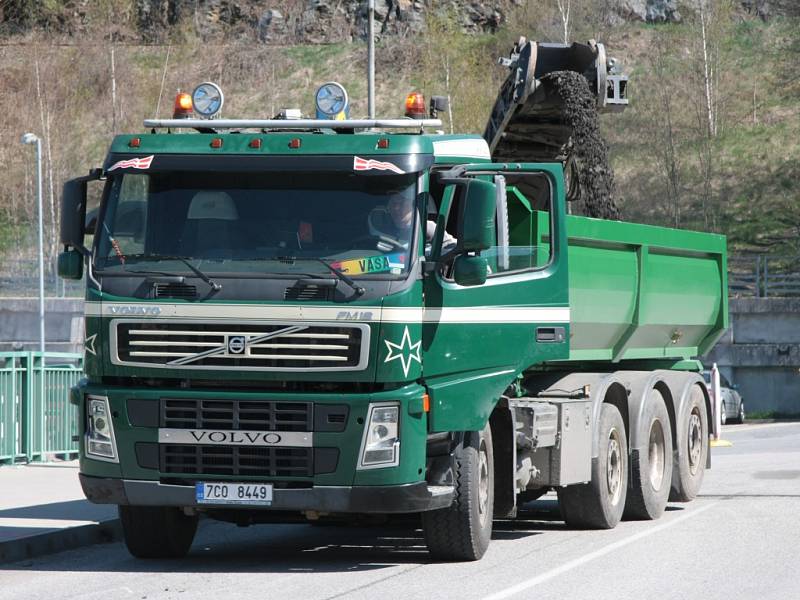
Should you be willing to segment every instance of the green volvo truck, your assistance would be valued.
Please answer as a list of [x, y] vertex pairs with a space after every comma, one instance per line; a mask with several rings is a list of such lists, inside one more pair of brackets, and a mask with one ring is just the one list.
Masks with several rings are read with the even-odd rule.
[[[583, 528], [613, 528], [621, 518], [657, 519], [669, 501], [689, 501], [696, 495], [709, 462], [710, 403], [696, 357], [708, 351], [727, 327], [726, 254], [723, 236], [568, 215], [563, 161], [493, 162], [492, 156], [514, 136], [503, 136], [551, 101], [542, 75], [561, 68], [585, 73], [602, 109], [624, 105], [624, 77], [615, 74], [600, 45], [526, 45], [510, 59], [511, 74], [499, 97], [486, 135], [443, 135], [419, 95], [407, 99], [408, 119], [341, 120], [348, 100], [342, 86], [327, 83], [317, 94], [318, 119], [225, 120], [218, 117], [224, 98], [216, 85], [203, 84], [175, 110], [207, 116], [145, 121], [148, 132], [116, 136], [103, 166], [64, 185], [59, 271], [64, 277], [85, 278], [85, 378], [70, 394], [80, 414], [80, 479], [87, 499], [118, 505], [126, 544], [137, 558], [180, 557], [189, 551], [200, 515], [241, 525], [314, 520], [358, 514], [419, 513], [430, 553], [441, 560], [475, 560], [485, 554], [495, 518], [514, 519], [519, 505], [555, 489], [567, 524]], [[87, 211], [87, 186], [101, 188], [99, 209]]]

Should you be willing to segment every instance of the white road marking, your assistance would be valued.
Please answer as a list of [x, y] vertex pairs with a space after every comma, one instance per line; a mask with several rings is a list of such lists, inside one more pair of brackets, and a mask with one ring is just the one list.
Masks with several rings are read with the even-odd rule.
[[59, 529], [87, 525], [95, 525], [99, 522], [88, 520], [73, 520], [52, 518], [16, 517], [4, 517], [0, 519], [0, 528], [7, 527], [12, 528], [49, 529], [47, 528]]
[[654, 527], [647, 529], [578, 558], [567, 562], [562, 565], [486, 597], [483, 600], [497, 600], [508, 598], [558, 576], [575, 568], [639, 540], [664, 530], [714, 507], [719, 502], [713, 502]]

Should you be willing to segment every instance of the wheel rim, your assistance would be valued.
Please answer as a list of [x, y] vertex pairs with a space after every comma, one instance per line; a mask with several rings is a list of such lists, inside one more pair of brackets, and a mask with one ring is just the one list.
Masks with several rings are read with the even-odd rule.
[[721, 424], [726, 424], [727, 419], [727, 415], [726, 410], [724, 406], [722, 403], [720, 413], [720, 418]]
[[608, 441], [607, 458], [607, 485], [608, 493], [611, 499], [611, 504], [616, 505], [621, 497], [622, 467], [622, 463], [621, 446], [619, 433], [616, 429], [612, 429], [609, 435]]
[[649, 440], [649, 449], [648, 453], [649, 461], [649, 478], [651, 486], [654, 490], [660, 490], [664, 479], [665, 451], [665, 439], [663, 427], [659, 420], [654, 420], [651, 426]]
[[478, 504], [479, 520], [482, 526], [486, 522], [488, 515], [489, 489], [489, 475], [488, 456], [486, 450], [485, 442], [481, 440], [479, 455], [478, 490]]
[[744, 422], [745, 417], [745, 413], [743, 404], [744, 403], [740, 404], [739, 414], [739, 418], [740, 422]]
[[689, 421], [688, 442], [688, 447], [689, 467], [692, 474], [696, 474], [700, 465], [700, 459], [702, 452], [702, 424], [699, 411], [695, 406], [692, 411]]

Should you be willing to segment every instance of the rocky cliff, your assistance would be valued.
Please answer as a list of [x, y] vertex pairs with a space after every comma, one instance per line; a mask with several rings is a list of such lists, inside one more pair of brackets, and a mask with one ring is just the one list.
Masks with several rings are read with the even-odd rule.
[[[73, 35], [89, 32], [111, 32], [118, 38], [155, 42], [179, 38], [189, 32], [203, 39], [220, 40], [245, 37], [269, 44], [329, 43], [363, 39], [367, 34], [367, 0], [107, 0], [101, 3], [94, 0], [6, 0], [0, 4], [0, 36], [37, 30]], [[375, 0], [377, 30], [381, 35], [404, 36], [424, 32], [429, 15], [447, 16], [464, 31], [479, 33], [495, 32], [518, 10], [546, 12], [553, 9], [554, 0], [534, 3], [530, 0]], [[571, 0], [574, 18], [577, 13], [590, 14], [611, 25], [629, 21], [658, 22], [676, 22], [708, 0]], [[796, 10], [797, 0], [737, 0], [743, 9], [766, 19], [771, 16]]]

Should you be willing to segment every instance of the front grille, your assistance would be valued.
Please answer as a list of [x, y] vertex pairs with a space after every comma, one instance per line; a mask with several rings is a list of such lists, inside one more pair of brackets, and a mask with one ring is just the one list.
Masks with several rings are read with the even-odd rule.
[[306, 371], [357, 370], [366, 368], [369, 343], [369, 326], [365, 324], [339, 325], [306, 325], [301, 323], [183, 322], [155, 320], [124, 320], [112, 321], [111, 332], [118, 354], [111, 360], [116, 364], [171, 368], [206, 369], [211, 368], [245, 370], [302, 370]]
[[271, 477], [309, 477], [313, 475], [313, 448], [250, 447], [235, 446], [163, 444], [159, 446], [160, 472], [166, 474], [225, 475]]
[[165, 428], [262, 431], [312, 431], [314, 422], [311, 402], [251, 401], [206, 399], [179, 399], [161, 398], [161, 407], [160, 426]]

